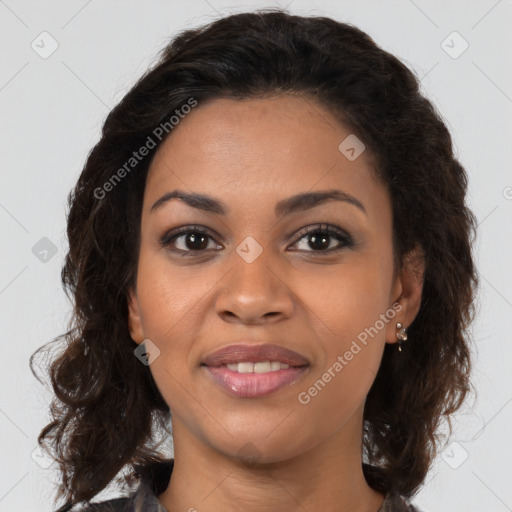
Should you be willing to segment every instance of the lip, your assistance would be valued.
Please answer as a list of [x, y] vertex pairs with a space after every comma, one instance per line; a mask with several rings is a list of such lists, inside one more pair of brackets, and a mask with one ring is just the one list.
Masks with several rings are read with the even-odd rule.
[[260, 398], [275, 392], [282, 388], [289, 386], [297, 382], [308, 369], [309, 365], [297, 367], [290, 366], [289, 368], [260, 374], [256, 373], [240, 373], [230, 370], [225, 366], [217, 367], [203, 366], [202, 368], [207, 372], [214, 382], [230, 394], [239, 398]]
[[[265, 343], [259, 345], [243, 343], [239, 343], [224, 347], [208, 354], [203, 360], [201, 366], [213, 380], [217, 384], [231, 395], [241, 398], [259, 398], [273, 393], [298, 381], [310, 366], [310, 362], [304, 357], [296, 352], [278, 345]], [[231, 370], [224, 365], [243, 362], [263, 362], [265, 361], [278, 361], [289, 365], [289, 368], [263, 373], [240, 373]]]
[[302, 367], [310, 364], [306, 358], [296, 352], [278, 345], [265, 343], [259, 345], [243, 343], [237, 343], [221, 348], [210, 353], [203, 359], [202, 364], [211, 367], [219, 367], [230, 363], [249, 362], [277, 361], [287, 364], [292, 367]]

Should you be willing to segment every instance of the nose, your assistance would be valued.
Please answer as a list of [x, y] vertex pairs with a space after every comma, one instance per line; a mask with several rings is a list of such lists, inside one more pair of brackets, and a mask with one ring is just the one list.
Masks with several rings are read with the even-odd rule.
[[264, 252], [257, 259], [249, 263], [235, 253], [233, 266], [224, 279], [217, 295], [215, 305], [217, 313], [225, 322], [245, 324], [258, 324], [275, 323], [291, 317], [295, 308], [292, 292], [287, 283], [284, 275]]

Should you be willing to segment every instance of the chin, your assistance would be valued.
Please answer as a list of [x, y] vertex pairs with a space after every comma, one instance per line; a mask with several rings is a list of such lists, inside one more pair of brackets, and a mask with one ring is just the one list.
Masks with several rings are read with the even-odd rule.
[[276, 432], [268, 436], [266, 428], [263, 434], [261, 429], [258, 434], [251, 437], [248, 435], [228, 437], [220, 442], [213, 442], [212, 445], [218, 451], [228, 457], [241, 463], [249, 465], [271, 464], [284, 462], [292, 459], [310, 450], [313, 446], [303, 442], [303, 440], [297, 438], [296, 432], [292, 433], [283, 430], [280, 435]]

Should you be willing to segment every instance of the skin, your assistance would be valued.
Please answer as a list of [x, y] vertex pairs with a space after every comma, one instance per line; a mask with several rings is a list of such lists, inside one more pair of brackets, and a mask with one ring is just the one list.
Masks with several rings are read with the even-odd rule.
[[[337, 148], [350, 133], [322, 106], [310, 99], [285, 95], [247, 100], [216, 99], [197, 106], [174, 130], [155, 155], [147, 177], [141, 224], [141, 241], [136, 284], [129, 297], [129, 321], [131, 336], [138, 343], [149, 338], [161, 351], [149, 368], [172, 413], [175, 467], [168, 487], [158, 498], [167, 510], [230, 511], [377, 511], [385, 498], [367, 485], [361, 468], [363, 406], [378, 369], [385, 343], [396, 343], [396, 321], [408, 327], [419, 310], [422, 286], [423, 260], [416, 255], [407, 258], [405, 267], [395, 271], [393, 262], [391, 201], [385, 186], [375, 178], [367, 151], [351, 162]], [[311, 362], [300, 381], [259, 399], [234, 397], [215, 384], [200, 365], [204, 355], [240, 340], [275, 343], [299, 352]], [[381, 329], [307, 405], [298, 401], [298, 394], [307, 390], [347, 351], [360, 333], [374, 324], [395, 303], [401, 310]], [[346, 201], [328, 201], [309, 209], [276, 219], [274, 208], [277, 202], [296, 194], [337, 188], [359, 199], [366, 212]], [[182, 258], [158, 242], [169, 229], [200, 224], [211, 231], [207, 249]], [[227, 216], [204, 212], [174, 198], [150, 213], [151, 206], [166, 193], [177, 189], [214, 196], [226, 204]], [[331, 236], [327, 246], [340, 251], [313, 250], [310, 235], [298, 235], [302, 228], [321, 224], [335, 225], [352, 235], [355, 245], [351, 247]], [[250, 235], [264, 251], [249, 264], [235, 250]], [[193, 252], [183, 235], [170, 246]]]

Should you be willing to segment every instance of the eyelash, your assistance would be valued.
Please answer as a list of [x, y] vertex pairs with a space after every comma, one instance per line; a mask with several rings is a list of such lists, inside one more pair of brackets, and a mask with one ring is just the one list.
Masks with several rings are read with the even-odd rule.
[[[293, 245], [297, 244], [303, 237], [319, 234], [323, 234], [337, 239], [341, 242], [341, 246], [334, 249], [320, 250], [315, 251], [311, 250], [304, 252], [314, 253], [322, 255], [338, 252], [346, 248], [352, 247], [355, 245], [351, 236], [343, 230], [334, 226], [327, 224], [319, 224], [314, 226], [310, 226], [302, 230], [297, 234], [298, 238]], [[195, 257], [212, 249], [192, 250], [173, 249], [169, 247], [173, 241], [187, 234], [196, 234], [203, 235], [213, 240], [213, 238], [207, 230], [201, 226], [189, 226], [176, 230], [172, 230], [166, 233], [161, 237], [160, 242], [161, 246], [173, 253], [179, 256], [188, 257]]]

